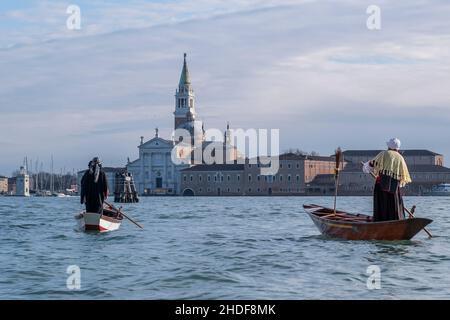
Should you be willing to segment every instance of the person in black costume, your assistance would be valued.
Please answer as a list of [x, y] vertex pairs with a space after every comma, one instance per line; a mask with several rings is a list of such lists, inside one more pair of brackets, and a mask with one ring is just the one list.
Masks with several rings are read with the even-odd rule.
[[84, 174], [81, 181], [80, 203], [86, 205], [86, 212], [97, 213], [101, 214], [103, 211], [103, 204], [108, 195], [108, 185], [106, 175], [102, 169], [102, 164], [98, 157], [96, 157], [89, 162], [89, 168]]

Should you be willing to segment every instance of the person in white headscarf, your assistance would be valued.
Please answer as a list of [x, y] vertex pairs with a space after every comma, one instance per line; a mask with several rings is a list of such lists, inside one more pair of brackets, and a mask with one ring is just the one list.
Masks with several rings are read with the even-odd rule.
[[392, 138], [387, 143], [388, 150], [380, 152], [375, 158], [364, 165], [363, 172], [372, 172], [376, 178], [374, 190], [374, 221], [383, 221], [404, 219], [404, 212], [403, 201], [400, 188], [411, 182], [411, 178], [409, 172], [406, 162], [400, 153], [401, 141], [397, 138]]
[[103, 204], [108, 195], [108, 185], [106, 175], [102, 169], [102, 165], [100, 160], [97, 156], [89, 162], [88, 168], [82, 177], [81, 182], [80, 203], [86, 205], [86, 212], [97, 213], [103, 213]]

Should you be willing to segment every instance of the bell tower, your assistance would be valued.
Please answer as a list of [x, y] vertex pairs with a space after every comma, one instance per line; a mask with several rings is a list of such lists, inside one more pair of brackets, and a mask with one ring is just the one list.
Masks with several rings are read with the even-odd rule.
[[186, 60], [186, 53], [184, 53], [184, 59], [183, 66], [178, 87], [175, 94], [175, 100], [174, 123], [174, 129], [176, 129], [183, 125], [184, 123], [195, 120], [195, 97], [193, 89], [191, 85], [190, 77], [188, 68]]

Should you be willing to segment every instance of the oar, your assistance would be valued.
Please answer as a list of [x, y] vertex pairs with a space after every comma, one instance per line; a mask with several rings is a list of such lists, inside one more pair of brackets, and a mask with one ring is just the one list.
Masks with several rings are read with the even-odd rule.
[[[404, 210], [408, 213], [410, 217], [415, 218], [415, 217], [413, 213], [415, 212], [416, 206], [414, 205], [411, 210], [410, 212], [406, 207], [403, 206]], [[430, 238], [432, 238], [433, 237], [431, 233], [424, 227], [423, 230], [427, 233]]]
[[120, 209], [118, 209], [112, 205], [105, 201], [103, 202], [111, 208], [117, 211], [126, 218], [140, 228], [143, 229], [143, 227], [138, 223], [126, 215], [125, 213], [121, 212], [120, 213]]
[[[414, 214], [416, 206], [413, 206], [413, 207], [411, 211], [409, 210], [403, 205], [403, 209], [407, 212], [410, 218], [415, 218]], [[432, 238], [432, 236], [430, 232], [424, 227], [423, 230], [427, 233], [430, 238]], [[375, 179], [376, 179], [376, 177], [374, 173], [372, 172], [370, 172], [371, 176]], [[362, 162], [361, 162], [362, 164], [364, 163]]]
[[335, 151], [335, 165], [336, 163], [335, 170], [335, 188], [334, 203], [334, 207], [333, 214], [336, 215], [337, 197], [338, 195], [339, 179], [340, 164], [342, 159], [342, 151], [340, 147]]

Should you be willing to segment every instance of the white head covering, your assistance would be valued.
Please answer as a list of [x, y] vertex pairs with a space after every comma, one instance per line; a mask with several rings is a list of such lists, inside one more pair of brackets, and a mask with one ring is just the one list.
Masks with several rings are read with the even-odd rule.
[[387, 144], [388, 148], [392, 149], [399, 150], [401, 145], [401, 141], [397, 138], [393, 138], [391, 139], [387, 142]]
[[94, 157], [89, 163], [89, 170], [91, 174], [94, 174], [94, 182], [97, 183], [99, 178], [100, 170], [102, 166], [102, 164], [99, 158], [98, 157]]

